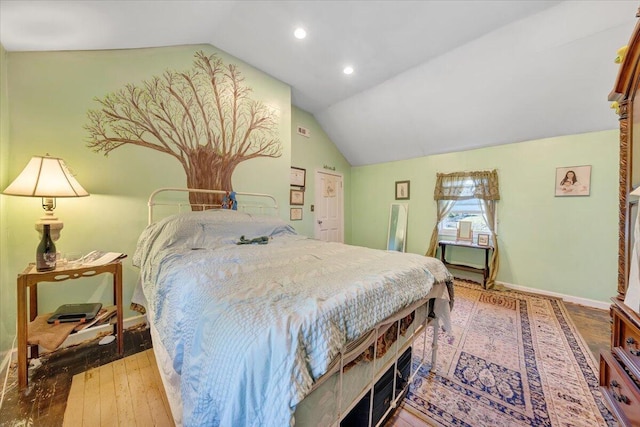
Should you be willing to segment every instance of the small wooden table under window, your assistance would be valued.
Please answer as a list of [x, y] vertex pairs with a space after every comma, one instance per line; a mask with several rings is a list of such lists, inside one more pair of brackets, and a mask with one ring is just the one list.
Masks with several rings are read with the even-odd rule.
[[[37, 272], [34, 264], [30, 264], [17, 278], [17, 340], [18, 362], [18, 377], [19, 389], [27, 387], [27, 319], [26, 312], [27, 308], [26, 291], [29, 290], [29, 314], [30, 322], [34, 320], [38, 314], [37, 287], [40, 282], [52, 282], [56, 283], [84, 277], [90, 277], [109, 272], [113, 277], [113, 296], [117, 311], [117, 322], [115, 326], [117, 341], [117, 349], [120, 356], [124, 355], [123, 338], [122, 279], [122, 257], [112, 262], [104, 265], [87, 267], [69, 268], [60, 267], [53, 271]], [[34, 350], [37, 355], [37, 346], [34, 346]]]
[[[492, 246], [481, 246], [470, 242], [452, 241], [439, 241], [440, 251], [440, 259], [446, 267], [483, 274], [483, 286], [486, 290], [486, 282], [490, 274], [489, 261], [489, 256], [490, 250], [494, 250]], [[482, 268], [464, 264], [447, 262], [445, 257], [446, 255], [446, 250], [447, 246], [463, 247], [477, 249], [483, 249], [485, 252], [485, 260], [484, 267]]]

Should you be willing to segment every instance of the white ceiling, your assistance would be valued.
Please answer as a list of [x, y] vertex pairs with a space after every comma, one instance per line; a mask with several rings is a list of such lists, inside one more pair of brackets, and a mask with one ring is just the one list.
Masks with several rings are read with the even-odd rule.
[[[0, 41], [7, 51], [115, 49], [210, 43], [292, 86], [292, 104], [311, 112], [353, 166], [575, 133], [616, 128], [617, 122], [606, 99], [615, 79], [618, 66], [613, 63], [617, 48], [627, 42], [636, 20], [637, 1], [544, 1], [540, 0], [450, 1], [10, 1], [0, 0]], [[296, 40], [291, 33], [299, 25], [308, 31], [306, 40]], [[345, 65], [352, 65], [355, 71], [350, 77], [341, 73]]]

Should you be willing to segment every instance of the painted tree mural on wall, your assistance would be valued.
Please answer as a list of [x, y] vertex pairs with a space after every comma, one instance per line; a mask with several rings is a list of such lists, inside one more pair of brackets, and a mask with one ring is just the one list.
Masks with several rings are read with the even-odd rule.
[[[237, 165], [244, 161], [260, 157], [281, 157], [282, 145], [278, 137], [278, 113], [264, 104], [250, 98], [251, 88], [245, 85], [244, 79], [235, 64], [225, 64], [216, 54], [208, 55], [199, 50], [194, 56], [193, 69], [183, 72], [167, 71], [160, 77], [156, 76], [140, 85], [127, 84], [124, 88], [101, 99], [95, 98], [101, 108], [88, 111], [89, 124], [85, 126], [90, 135], [88, 145], [94, 151], [108, 155], [111, 151], [128, 144], [149, 148], [175, 157], [181, 164], [185, 172], [189, 188], [232, 190], [232, 175]], [[221, 198], [203, 194], [190, 194], [190, 203], [219, 203]]]

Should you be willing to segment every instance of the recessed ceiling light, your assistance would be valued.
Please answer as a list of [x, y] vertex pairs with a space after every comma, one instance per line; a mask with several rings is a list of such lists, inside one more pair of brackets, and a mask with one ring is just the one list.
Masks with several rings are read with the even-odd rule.
[[294, 36], [298, 39], [303, 39], [305, 38], [307, 34], [305, 30], [302, 28], [297, 28], [294, 32]]
[[351, 74], [355, 71], [354, 70], [351, 66], [348, 66], [343, 69], [344, 74], [350, 75]]

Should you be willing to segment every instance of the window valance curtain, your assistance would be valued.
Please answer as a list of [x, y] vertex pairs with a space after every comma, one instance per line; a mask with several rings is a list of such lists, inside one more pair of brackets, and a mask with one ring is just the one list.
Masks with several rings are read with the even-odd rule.
[[435, 201], [444, 200], [463, 200], [467, 199], [496, 200], [500, 199], [497, 170], [491, 171], [481, 171], [461, 172], [447, 173], [449, 174], [438, 173], [434, 194]]
[[438, 173], [434, 193], [434, 198], [437, 202], [437, 221], [432, 233], [429, 247], [425, 255], [435, 257], [438, 245], [439, 224], [450, 212], [456, 200], [479, 199], [481, 203], [484, 219], [492, 234], [493, 251], [489, 265], [490, 273], [486, 285], [488, 289], [494, 286], [499, 266], [498, 245], [495, 223], [497, 202], [500, 198], [497, 170], [487, 171], [455, 172], [446, 174]]

